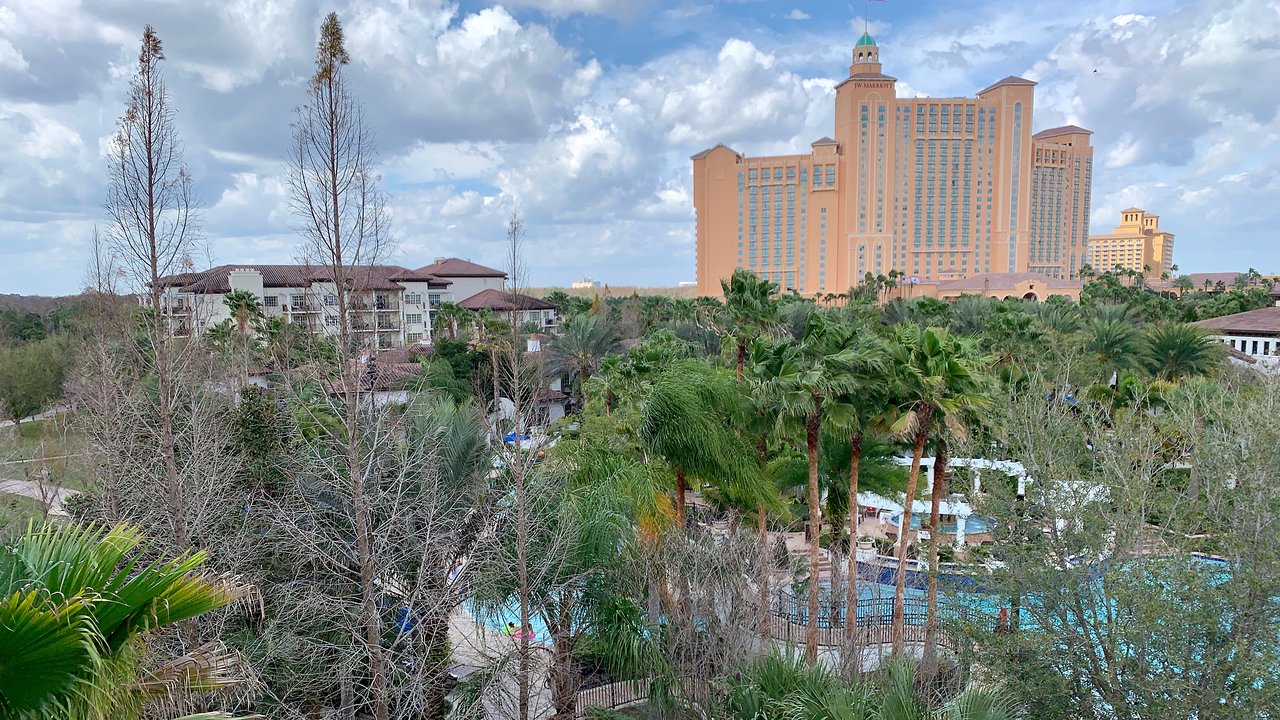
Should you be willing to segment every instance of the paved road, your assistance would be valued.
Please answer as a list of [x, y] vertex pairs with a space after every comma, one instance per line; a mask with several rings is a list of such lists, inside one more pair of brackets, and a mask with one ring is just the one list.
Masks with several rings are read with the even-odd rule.
[[0, 478], [0, 493], [22, 496], [33, 499], [45, 504], [48, 508], [49, 515], [56, 516], [66, 516], [65, 501], [70, 497], [75, 495], [79, 492], [33, 481]]

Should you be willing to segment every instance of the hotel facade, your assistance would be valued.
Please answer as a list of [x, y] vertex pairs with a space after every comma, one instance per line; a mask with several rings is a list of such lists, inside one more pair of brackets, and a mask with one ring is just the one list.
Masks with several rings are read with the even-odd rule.
[[1111, 271], [1118, 268], [1145, 273], [1146, 277], [1157, 280], [1166, 273], [1172, 272], [1174, 245], [1174, 235], [1159, 228], [1159, 216], [1147, 212], [1139, 208], [1131, 207], [1121, 212], [1121, 223], [1109, 234], [1090, 235], [1088, 259], [1094, 270], [1100, 272]]
[[[350, 329], [359, 345], [376, 351], [412, 344], [431, 344], [435, 312], [445, 303], [456, 303], [469, 310], [489, 310], [507, 318], [513, 311], [515, 320], [547, 332], [559, 326], [557, 308], [553, 304], [505, 291], [507, 273], [457, 258], [439, 258], [431, 264], [417, 269], [386, 265], [351, 267], [344, 281]], [[339, 334], [339, 290], [328, 268], [306, 265], [252, 265], [236, 264], [160, 278], [161, 294], [159, 312], [167, 319], [171, 333], [179, 337], [203, 334], [216, 325], [233, 319], [224, 298], [237, 290], [254, 295], [265, 319], [277, 319], [302, 332], [331, 337]]]
[[1091, 132], [1073, 125], [1032, 133], [1035, 82], [1010, 76], [979, 92], [975, 98], [898, 98], [895, 78], [883, 73], [877, 45], [864, 33], [854, 48], [849, 77], [836, 87], [834, 136], [816, 140], [808, 154], [751, 158], [720, 144], [693, 157], [697, 284], [700, 294], [720, 295], [719, 282], [741, 267], [805, 295], [846, 292], [866, 276], [900, 271], [908, 282], [940, 282], [983, 274], [1032, 273], [1073, 280], [1085, 263], [1092, 174]]

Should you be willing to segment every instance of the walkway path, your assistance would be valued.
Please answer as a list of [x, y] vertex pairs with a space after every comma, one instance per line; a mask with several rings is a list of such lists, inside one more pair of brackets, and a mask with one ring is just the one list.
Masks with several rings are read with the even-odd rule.
[[49, 515], [64, 517], [68, 515], [65, 508], [65, 501], [79, 492], [49, 484], [26, 480], [19, 480], [0, 478], [0, 493], [16, 495], [33, 499], [45, 505]]
[[[66, 411], [68, 408], [64, 406], [58, 406], [48, 410], [26, 418], [21, 418], [23, 423], [47, 419]], [[11, 427], [15, 424], [13, 420], [4, 420], [0, 422], [0, 428]]]

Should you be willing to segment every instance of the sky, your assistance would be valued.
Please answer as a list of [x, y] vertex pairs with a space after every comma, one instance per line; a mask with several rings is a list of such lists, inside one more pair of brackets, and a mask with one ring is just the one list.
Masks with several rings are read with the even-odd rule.
[[1175, 260], [1184, 272], [1245, 270], [1280, 274], [1280, 4], [1271, 0], [876, 1], [728, 0], [277, 0], [0, 0], [0, 293], [69, 294], [83, 286], [93, 228], [104, 223], [105, 149], [124, 107], [127, 78], [135, 68], [142, 26], [152, 23], [165, 44], [165, 71], [188, 166], [195, 180], [207, 264], [291, 262], [299, 253], [285, 180], [293, 109], [302, 103], [322, 16], [336, 10], [347, 32], [350, 78], [373, 130], [398, 242], [394, 263], [416, 268], [446, 255], [502, 267], [505, 221], [516, 210], [525, 218], [528, 283], [563, 286], [587, 276], [615, 285], [665, 286], [695, 279], [690, 155], [721, 142], [749, 155], [806, 152], [813, 139], [832, 134], [834, 85], [847, 76], [851, 47], [868, 24], [901, 96], [968, 96], [1008, 74], [1037, 80], [1034, 130], [1072, 123], [1094, 130], [1093, 232], [1107, 232], [1131, 204], [1160, 215], [1162, 227], [1176, 234]]

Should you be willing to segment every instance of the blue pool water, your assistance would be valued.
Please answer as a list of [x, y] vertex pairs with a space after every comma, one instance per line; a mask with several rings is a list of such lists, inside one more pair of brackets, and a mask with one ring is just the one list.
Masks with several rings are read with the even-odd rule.
[[[488, 628], [500, 634], [505, 634], [508, 623], [520, 624], [520, 608], [518, 604], [513, 603], [495, 615], [479, 612], [473, 603], [468, 607], [468, 611], [478, 618]], [[532, 612], [528, 621], [534, 634], [531, 642], [539, 642], [548, 643], [551, 639], [548, 630], [539, 615]]]
[[[966, 521], [966, 534], [980, 534], [990, 532], [997, 523], [995, 519], [978, 515], [970, 515]], [[953, 523], [945, 523], [940, 525], [940, 532], [944, 534], [953, 535], [957, 534], [957, 525]], [[922, 515], [914, 512], [911, 519], [911, 530], [919, 530], [921, 527]], [[901, 526], [901, 513], [890, 517], [890, 522], [895, 525]]]

